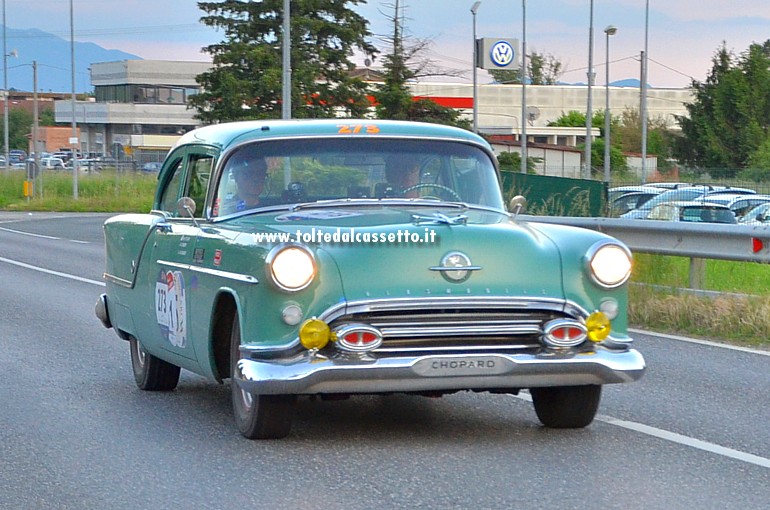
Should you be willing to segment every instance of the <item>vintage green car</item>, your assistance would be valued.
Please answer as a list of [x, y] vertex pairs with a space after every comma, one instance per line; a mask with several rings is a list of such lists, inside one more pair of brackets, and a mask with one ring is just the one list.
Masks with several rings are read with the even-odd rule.
[[485, 140], [467, 131], [438, 125], [374, 120], [318, 120], [310, 121], [249, 121], [202, 127], [183, 136], [162, 165], [152, 212], [114, 216], [104, 224], [106, 248], [106, 293], [97, 301], [96, 315], [129, 343], [134, 376], [141, 390], [174, 390], [182, 368], [220, 382], [229, 378], [236, 424], [247, 438], [279, 438], [289, 434], [296, 400], [301, 394], [337, 398], [358, 394], [404, 393], [435, 396], [466, 390], [513, 394], [527, 388], [540, 421], [548, 427], [577, 428], [590, 424], [597, 411], [603, 384], [635, 381], [645, 372], [645, 362], [627, 334], [627, 283], [631, 267], [631, 252], [617, 240], [594, 231], [528, 221], [518, 214], [525, 201], [515, 196], [506, 212], [495, 155]]

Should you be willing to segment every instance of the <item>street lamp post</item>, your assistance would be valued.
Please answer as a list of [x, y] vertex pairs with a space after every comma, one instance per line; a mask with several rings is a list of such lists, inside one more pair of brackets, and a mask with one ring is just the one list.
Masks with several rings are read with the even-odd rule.
[[475, 1], [470, 10], [472, 14], [472, 24], [473, 46], [473, 74], [472, 72], [473, 80], [473, 132], [478, 134], [478, 118], [477, 95], [477, 75], [478, 59], [477, 52], [476, 29], [476, 15], [481, 2], [482, 1]]
[[7, 65], [6, 30], [6, 1], [2, 0], [3, 46], [3, 101], [4, 105], [3, 109], [4, 117], [4, 150], [5, 164], [6, 170], [9, 166], [9, 118], [8, 95]]
[[610, 66], [609, 55], [609, 37], [617, 33], [617, 27], [610, 25], [603, 30], [606, 35], [606, 48], [605, 69], [606, 73], [605, 86], [605, 129], [604, 152], [604, 181], [609, 184], [610, 180], [610, 137], [611, 121], [610, 110], [609, 87], [609, 70]]

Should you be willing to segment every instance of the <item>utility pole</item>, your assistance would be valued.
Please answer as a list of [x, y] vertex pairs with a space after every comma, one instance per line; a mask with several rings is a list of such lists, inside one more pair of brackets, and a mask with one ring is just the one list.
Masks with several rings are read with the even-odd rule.
[[591, 176], [592, 156], [591, 148], [592, 142], [592, 119], [593, 115], [592, 108], [592, 97], [593, 67], [593, 13], [594, 2], [591, 0], [590, 5], [589, 43], [588, 79], [587, 96], [586, 130], [585, 151], [585, 166], [583, 178], [589, 180]]
[[78, 142], [76, 116], [76, 91], [75, 68], [74, 19], [74, 15], [73, 0], [70, 0], [70, 25], [71, 47], [71, 69], [72, 95], [71, 99], [72, 111], [72, 135], [70, 139], [70, 145], [72, 146], [73, 186], [73, 199], [78, 199], [78, 161], [77, 156]]
[[647, 75], [648, 69], [647, 65], [648, 57], [648, 40], [649, 0], [646, 0], [645, 17], [645, 39], [641, 65], [642, 67], [642, 80], [640, 85], [641, 89], [641, 98], [640, 119], [642, 124], [641, 133], [642, 138], [641, 143], [642, 159], [641, 166], [642, 170], [641, 183], [646, 185], [647, 179], [647, 132], [648, 128], [647, 123]]
[[35, 178], [32, 182], [39, 180], [39, 185], [36, 187], [40, 190], [36, 193], [41, 199], [43, 196], [43, 178], [40, 166], [39, 133], [39, 116], [38, 93], [37, 61], [32, 61], [33, 73], [33, 128], [32, 132], [33, 142], [32, 146], [34, 154], [33, 166], [35, 173]]
[[527, 149], [527, 113], [526, 90], [527, 68], [526, 37], [526, 0], [522, 0], [522, 62], [521, 66], [522, 86], [522, 105], [521, 116], [522, 126], [521, 149], [521, 165], [520, 172], [526, 175], [527, 171], [528, 150]]
[[290, 24], [291, 20], [290, 15], [290, 0], [284, 0], [283, 5], [283, 34], [282, 57], [282, 119], [291, 119], [291, 68], [290, 53], [291, 55]]

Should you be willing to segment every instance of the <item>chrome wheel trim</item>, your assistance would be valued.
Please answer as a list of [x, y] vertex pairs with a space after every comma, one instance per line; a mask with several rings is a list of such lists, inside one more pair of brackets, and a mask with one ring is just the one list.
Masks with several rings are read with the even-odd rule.
[[141, 366], [143, 369], [146, 363], [146, 358], [147, 354], [142, 345], [137, 339], [136, 342], [136, 351], [137, 357], [136, 355], [137, 363]]

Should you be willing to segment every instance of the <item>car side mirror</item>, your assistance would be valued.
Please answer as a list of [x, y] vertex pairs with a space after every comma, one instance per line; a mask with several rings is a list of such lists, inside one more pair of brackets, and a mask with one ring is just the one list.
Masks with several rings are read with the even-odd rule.
[[525, 197], [521, 195], [515, 195], [510, 201], [508, 205], [508, 211], [514, 215], [522, 214], [526, 212], [527, 201]]
[[177, 204], [177, 215], [181, 217], [188, 217], [194, 220], [194, 215], [196, 210], [196, 206], [195, 202], [192, 198], [188, 197], [183, 197], [178, 200]]

